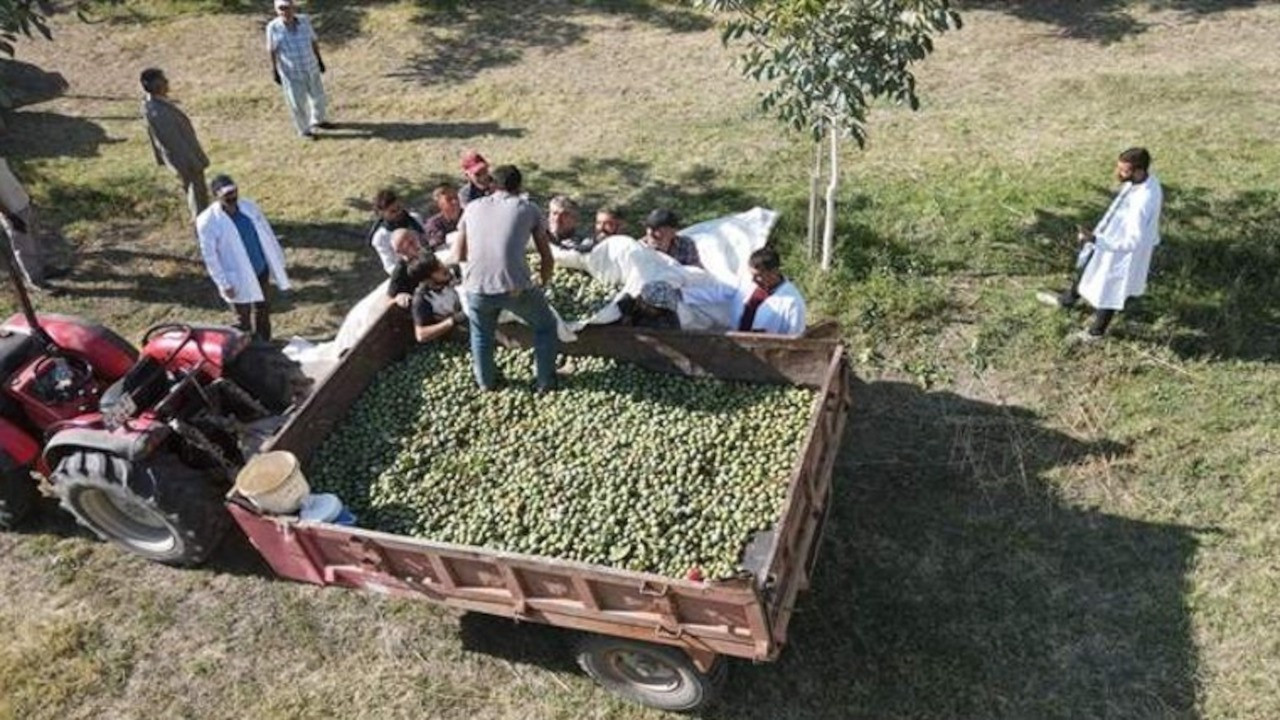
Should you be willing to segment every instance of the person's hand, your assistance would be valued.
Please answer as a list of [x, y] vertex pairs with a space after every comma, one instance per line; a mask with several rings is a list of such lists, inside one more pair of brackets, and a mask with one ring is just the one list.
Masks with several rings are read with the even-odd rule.
[[223, 293], [226, 298], [230, 300], [234, 300], [236, 295], [234, 287], [227, 287], [223, 288]]
[[399, 293], [394, 296], [393, 300], [396, 305], [402, 308], [406, 309], [410, 307], [412, 300], [412, 295], [405, 293]]
[[1083, 226], [1078, 226], [1077, 231], [1077, 241], [1080, 243], [1086, 243], [1092, 241], [1094, 236], [1091, 230]]
[[319, 70], [322, 74], [326, 72], [326, 68], [325, 64], [322, 59], [318, 59], [318, 66]]
[[459, 310], [456, 311], [450, 316], [454, 327], [461, 327], [468, 323], [468, 319], [464, 311]]
[[273, 69], [273, 79], [275, 84], [281, 85], [281, 77], [278, 71]]

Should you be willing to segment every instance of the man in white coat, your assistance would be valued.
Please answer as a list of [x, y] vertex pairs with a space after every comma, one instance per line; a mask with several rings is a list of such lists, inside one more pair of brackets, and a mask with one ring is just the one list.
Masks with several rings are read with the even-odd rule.
[[758, 332], [788, 335], [800, 335], [805, 331], [806, 307], [803, 298], [795, 285], [785, 278], [780, 271], [781, 264], [779, 254], [772, 248], [764, 247], [753, 252], [749, 257], [750, 279], [739, 287], [734, 303], [733, 329], [743, 332]]
[[1119, 192], [1102, 219], [1092, 231], [1082, 228], [1077, 237], [1083, 246], [1079, 258], [1080, 270], [1071, 288], [1060, 294], [1044, 291], [1037, 293], [1038, 300], [1051, 306], [1069, 308], [1082, 298], [1096, 309], [1090, 325], [1075, 336], [1078, 341], [1093, 342], [1101, 340], [1116, 313], [1123, 310], [1127, 298], [1139, 296], [1145, 292], [1153, 250], [1160, 242], [1158, 229], [1163, 197], [1162, 189], [1156, 177], [1149, 172], [1151, 157], [1146, 148], [1130, 148], [1119, 155], [1116, 167], [1116, 177], [1122, 184]]
[[208, 272], [223, 299], [231, 305], [237, 317], [236, 327], [264, 341], [271, 340], [270, 307], [270, 280], [281, 290], [288, 290], [290, 286], [285, 269], [283, 253], [276, 236], [258, 206], [249, 200], [240, 198], [234, 181], [228, 175], [218, 175], [209, 183], [216, 200], [197, 217], [197, 227], [200, 249]]

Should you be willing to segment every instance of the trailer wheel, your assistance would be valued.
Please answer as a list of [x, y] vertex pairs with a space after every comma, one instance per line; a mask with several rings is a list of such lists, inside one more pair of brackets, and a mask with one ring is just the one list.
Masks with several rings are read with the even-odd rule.
[[727, 663], [721, 658], [708, 674], [700, 672], [685, 653], [676, 648], [600, 635], [587, 635], [578, 643], [577, 662], [589, 676], [605, 689], [625, 699], [658, 709], [670, 711], [692, 711], [714, 701], [727, 675]]
[[30, 474], [0, 458], [0, 530], [10, 530], [17, 526], [34, 509], [38, 496], [37, 486]]
[[54, 473], [54, 486], [65, 509], [101, 538], [137, 555], [163, 564], [189, 566], [202, 562], [224, 536], [231, 522], [216, 485], [207, 473], [187, 467], [173, 458], [164, 457], [135, 463], [104, 452], [86, 449], [73, 452], [60, 461]]

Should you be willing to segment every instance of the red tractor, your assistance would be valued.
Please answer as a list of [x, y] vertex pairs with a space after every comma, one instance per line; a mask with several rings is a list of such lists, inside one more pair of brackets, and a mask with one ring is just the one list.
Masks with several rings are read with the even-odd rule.
[[244, 459], [277, 427], [300, 387], [295, 367], [274, 348], [231, 328], [175, 324], [154, 326], [143, 336], [141, 353], [110, 329], [77, 317], [35, 313], [7, 246], [4, 254], [21, 311], [0, 325], [0, 529], [10, 528], [35, 508], [41, 482], [50, 487], [66, 510], [102, 538], [149, 559], [168, 564], [189, 565], [203, 561], [232, 524], [222, 501]]

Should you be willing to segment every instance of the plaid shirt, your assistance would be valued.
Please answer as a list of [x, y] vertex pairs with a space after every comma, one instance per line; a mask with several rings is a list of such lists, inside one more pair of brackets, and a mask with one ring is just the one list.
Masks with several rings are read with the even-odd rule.
[[269, 52], [276, 53], [281, 74], [290, 78], [303, 78], [319, 71], [318, 60], [312, 45], [317, 38], [308, 15], [297, 15], [294, 27], [290, 29], [280, 17], [273, 19], [266, 27], [267, 48]]
[[[693, 240], [684, 236], [677, 235], [673, 241], [670, 248], [665, 251], [659, 250], [659, 252], [664, 252], [673, 258], [682, 265], [689, 266], [696, 266], [701, 267], [700, 257], [696, 246]], [[655, 246], [653, 249], [658, 250]]]

